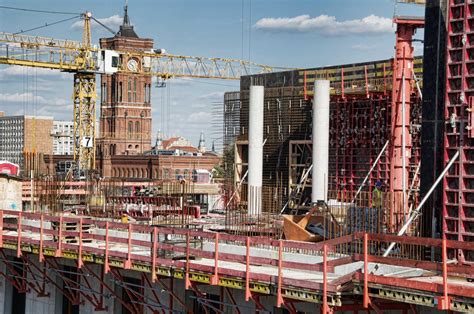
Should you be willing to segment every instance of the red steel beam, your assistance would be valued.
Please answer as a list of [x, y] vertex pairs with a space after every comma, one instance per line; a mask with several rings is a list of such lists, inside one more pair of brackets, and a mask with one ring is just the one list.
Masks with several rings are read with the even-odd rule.
[[370, 302], [370, 300], [368, 288], [369, 281], [368, 276], [368, 262], [369, 264], [368, 257], [368, 238], [367, 234], [364, 234], [363, 248], [364, 256], [364, 281], [363, 300], [363, 304], [365, 309], [368, 309]]
[[250, 284], [250, 239], [248, 236], [246, 239], [246, 260], [245, 258], [246, 263], [245, 282], [245, 299], [247, 302], [249, 301], [251, 297]]
[[219, 255], [219, 233], [215, 233], [215, 239], [214, 258], [214, 273], [212, 277], [211, 278], [211, 284], [214, 285], [218, 285], [219, 281], [218, 269]]
[[442, 270], [443, 284], [443, 296], [438, 298], [439, 302], [438, 303], [438, 309], [441, 310], [449, 310], [450, 308], [450, 298], [448, 294], [448, 278], [447, 280], [448, 274], [447, 261], [448, 257], [447, 256], [447, 252], [446, 239], [443, 239], [442, 246], [442, 262], [443, 268], [442, 266], [443, 272]]
[[327, 245], [324, 245], [323, 250], [323, 297], [322, 313], [324, 314], [328, 314], [329, 312], [328, 299], [327, 301], [328, 295], [327, 280], [328, 282], [327, 275], [328, 271], [327, 266], [327, 259], [328, 249]]
[[280, 239], [279, 243], [278, 258], [278, 272], [277, 291], [277, 298], [276, 305], [279, 309], [284, 302], [282, 295], [282, 283], [283, 271], [282, 267], [283, 259], [283, 249], [282, 242]]
[[[407, 196], [403, 194], [409, 186], [409, 169], [410, 155], [412, 144], [410, 129], [412, 83], [413, 79], [414, 56], [412, 43], [413, 37], [417, 29], [424, 27], [424, 21], [419, 19], [395, 18], [393, 22], [397, 24], [395, 54], [393, 66], [392, 101], [391, 112], [391, 147], [389, 152], [390, 168], [390, 189], [392, 200], [391, 199], [389, 218], [389, 231], [397, 231], [403, 223], [407, 214], [408, 206]], [[405, 141], [406, 152], [403, 151], [403, 141]], [[402, 108], [405, 102], [405, 110]], [[404, 133], [405, 139], [402, 138]], [[405, 114], [403, 118], [403, 110]]]

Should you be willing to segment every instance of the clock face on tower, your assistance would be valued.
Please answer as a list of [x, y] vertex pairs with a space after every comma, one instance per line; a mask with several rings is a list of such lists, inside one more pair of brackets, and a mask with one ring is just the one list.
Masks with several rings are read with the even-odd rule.
[[134, 59], [130, 59], [129, 61], [128, 59], [127, 66], [128, 70], [132, 72], [138, 72], [138, 61]]

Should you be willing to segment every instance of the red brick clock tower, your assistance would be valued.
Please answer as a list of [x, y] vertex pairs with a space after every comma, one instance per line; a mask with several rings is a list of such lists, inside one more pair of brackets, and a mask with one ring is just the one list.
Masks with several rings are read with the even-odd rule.
[[[126, 155], [137, 155], [151, 149], [151, 130], [152, 126], [151, 107], [151, 86], [152, 80], [150, 76], [138, 74], [142, 69], [142, 58], [121, 56], [119, 62], [126, 67], [126, 71], [110, 75], [106, 74], [101, 75], [100, 135], [99, 140], [99, 153], [103, 156]], [[150, 51], [153, 47], [153, 39], [139, 38], [130, 22], [126, 5], [121, 28], [114, 37], [100, 39], [100, 48], [121, 51]]]

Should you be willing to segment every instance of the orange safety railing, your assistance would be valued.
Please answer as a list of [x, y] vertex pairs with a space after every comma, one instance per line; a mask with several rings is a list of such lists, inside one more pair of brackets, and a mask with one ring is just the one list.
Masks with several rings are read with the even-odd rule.
[[[182, 228], [166, 228], [91, 219], [87, 217], [57, 216], [35, 213], [8, 211], [0, 211], [0, 248], [5, 249], [16, 249], [16, 256], [21, 257], [23, 249], [30, 250], [29, 246], [38, 246], [39, 261], [44, 261], [45, 252], [55, 251], [54, 257], [62, 257], [65, 251], [77, 253], [78, 269], [84, 265], [83, 254], [94, 254], [103, 265], [105, 274], [110, 271], [110, 260], [121, 261], [124, 269], [131, 269], [133, 264], [150, 265], [153, 281], [157, 276], [157, 266], [183, 270], [186, 287], [192, 286], [191, 272], [200, 272], [210, 276], [210, 284], [217, 285], [221, 277], [243, 278], [245, 282], [245, 295], [247, 300], [252, 296], [251, 282], [270, 283], [276, 287], [277, 307], [285, 303], [283, 289], [290, 287], [315, 291], [322, 295], [323, 312], [329, 313], [328, 297], [340, 291], [343, 284], [352, 281], [360, 284], [363, 288], [364, 306], [370, 306], [369, 289], [370, 284], [428, 292], [438, 297], [439, 309], [450, 309], [451, 297], [456, 296], [473, 299], [474, 288], [450, 281], [448, 274], [469, 278], [474, 277], [474, 266], [448, 263], [447, 249], [472, 250], [472, 244], [456, 241], [411, 237], [402, 237], [380, 234], [357, 233], [317, 243], [277, 240], [261, 237], [251, 237], [212, 232], [194, 231]], [[386, 274], [375, 274], [374, 264], [401, 266], [429, 271], [440, 278], [441, 283], [434, 281], [430, 282]], [[407, 245], [438, 248], [442, 254], [438, 261], [415, 260], [399, 252]], [[363, 261], [362, 268], [329, 281], [328, 274], [335, 274], [335, 266]], [[323, 273], [322, 279], [311, 279], [310, 275], [302, 277], [292, 275], [296, 270], [306, 274]], [[387, 257], [383, 256], [384, 249], [392, 242], [397, 243], [396, 249]], [[273, 271], [252, 270], [250, 265], [262, 265], [273, 267]], [[307, 256], [297, 261], [287, 254], [299, 254]], [[86, 230], [85, 225], [92, 226], [93, 230]], [[257, 254], [262, 249], [268, 250], [263, 254]]]

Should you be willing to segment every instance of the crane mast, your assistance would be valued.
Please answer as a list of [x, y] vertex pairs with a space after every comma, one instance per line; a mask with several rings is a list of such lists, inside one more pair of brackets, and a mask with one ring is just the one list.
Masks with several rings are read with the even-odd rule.
[[85, 70], [80, 70], [74, 74], [73, 98], [74, 136], [74, 160], [79, 168], [79, 172], [90, 170], [95, 168], [95, 123], [96, 119], [95, 115], [96, 109], [96, 86], [95, 63], [90, 49], [91, 45], [90, 12], [86, 12], [83, 16], [84, 20], [84, 27], [83, 31], [82, 44], [77, 62], [82, 62], [81, 66]]

